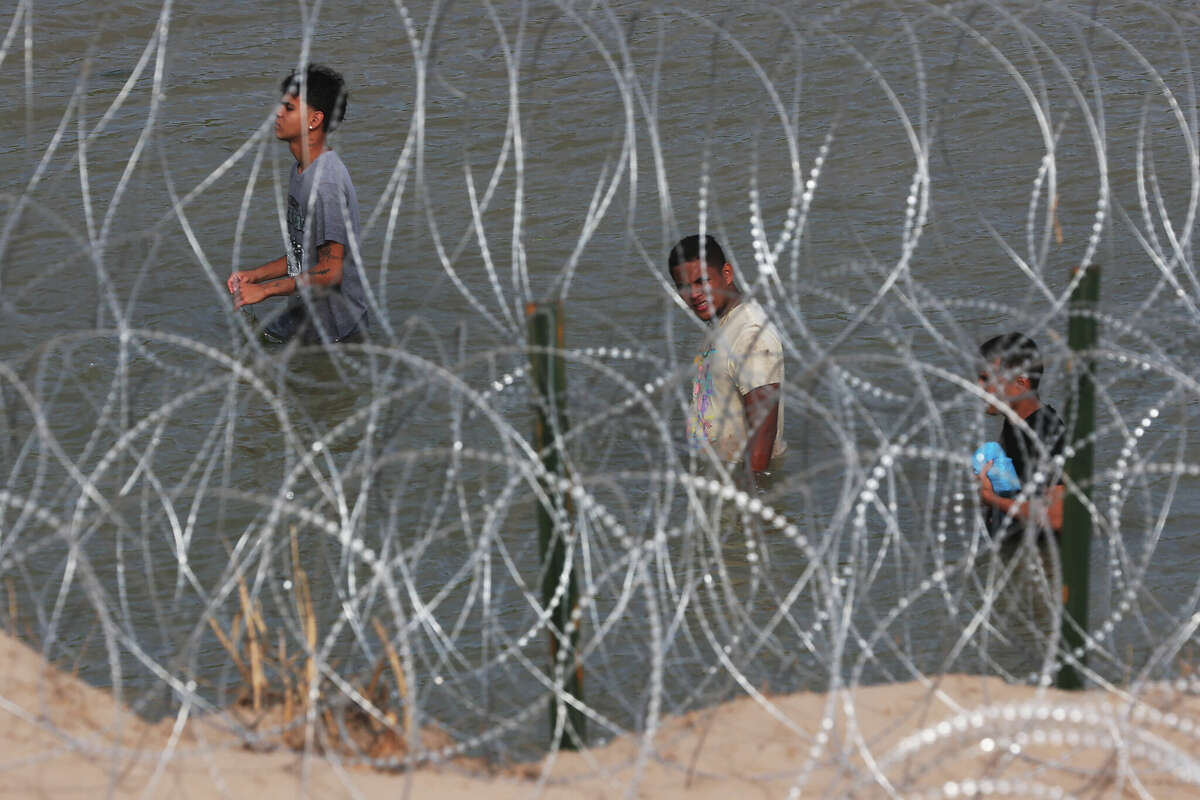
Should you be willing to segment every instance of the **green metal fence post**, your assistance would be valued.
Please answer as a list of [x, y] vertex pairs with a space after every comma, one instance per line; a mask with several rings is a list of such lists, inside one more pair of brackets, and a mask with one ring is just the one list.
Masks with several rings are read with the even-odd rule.
[[[1068, 364], [1072, 386], [1067, 412], [1068, 442], [1074, 449], [1065, 466], [1065, 475], [1079, 491], [1068, 491], [1064, 498], [1062, 527], [1059, 539], [1063, 581], [1062, 657], [1055, 684], [1061, 689], [1080, 689], [1084, 687], [1082, 668], [1085, 662], [1084, 646], [1088, 628], [1089, 567], [1092, 520], [1090, 505], [1093, 475], [1093, 435], [1095, 426], [1094, 359], [1091, 353], [1097, 341], [1098, 325], [1095, 313], [1098, 305], [1100, 273], [1099, 265], [1088, 265], [1071, 296], [1068, 312], [1068, 344], [1072, 352]], [[1068, 654], [1075, 654], [1078, 667], [1068, 661]]]
[[[555, 606], [549, 621], [550, 651], [553, 671], [564, 667], [563, 694], [582, 702], [583, 664], [577, 660], [578, 625], [569, 625], [578, 607], [577, 587], [574, 566], [567, 567], [567, 538], [570, 533], [571, 502], [554, 484], [564, 471], [560, 440], [567, 433], [565, 360], [562, 355], [564, 344], [562, 302], [550, 303], [531, 303], [526, 306], [531, 374], [537, 395], [534, 400], [534, 443], [546, 472], [543, 488], [546, 500], [539, 502], [537, 510], [541, 564], [541, 591], [543, 607], [550, 608], [567, 568], [566, 591]], [[584, 743], [586, 718], [580, 709], [559, 697], [550, 707], [551, 736], [565, 704], [566, 721], [558, 746], [564, 749], [579, 749]]]

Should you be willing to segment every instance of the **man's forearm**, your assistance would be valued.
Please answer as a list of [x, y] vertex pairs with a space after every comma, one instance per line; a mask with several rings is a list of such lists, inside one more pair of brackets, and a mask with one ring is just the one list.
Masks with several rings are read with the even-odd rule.
[[320, 260], [310, 269], [297, 276], [297, 285], [301, 284], [311, 287], [330, 287], [339, 285], [342, 280], [342, 258], [327, 257]]
[[343, 275], [343, 262], [345, 255], [345, 246], [338, 242], [329, 241], [322, 244], [318, 250], [318, 259], [311, 269], [301, 273], [296, 283], [311, 287], [332, 287], [340, 285]]
[[310, 269], [292, 277], [286, 275], [286, 260], [284, 264], [284, 273], [258, 281], [266, 290], [268, 296], [285, 295], [294, 294], [301, 285], [309, 287], [328, 287], [340, 284], [342, 275], [341, 259], [322, 259]]
[[297, 286], [296, 278], [284, 276], [257, 282], [263, 288], [267, 297], [293, 294], [296, 290]]
[[761, 472], [767, 469], [773, 452], [778, 428], [779, 401], [780, 397], [779, 384], [771, 384], [755, 389], [743, 396], [743, 403], [746, 425], [750, 433], [747, 443], [746, 459], [753, 472]]
[[755, 472], [761, 472], [767, 469], [774, 447], [776, 435], [776, 430], [774, 426], [763, 426], [751, 436], [747, 454], [751, 469]]
[[269, 278], [255, 279], [258, 270], [248, 274], [248, 278], [244, 280], [238, 289], [239, 297], [238, 306], [256, 304], [270, 297], [292, 295], [302, 286], [315, 287], [336, 286], [340, 281], [340, 262], [332, 268], [322, 260], [310, 270], [296, 276], [278, 275]]
[[319, 260], [312, 268], [293, 277], [287, 275], [287, 258], [277, 259], [253, 270], [236, 273], [230, 277], [228, 284], [229, 290], [236, 295], [235, 307], [255, 304], [270, 297], [294, 294], [300, 286], [313, 287], [331, 287], [339, 285], [342, 279], [342, 258], [345, 251], [341, 244], [327, 243], [319, 249]]
[[[1058, 531], [1062, 528], [1063, 505], [1063, 487], [1059, 485], [1052, 488], [1046, 495], [1042, 496], [1044, 502], [1038, 504], [1038, 517], [1041, 518], [1044, 512], [1044, 521], [1053, 531]], [[1018, 504], [1015, 500], [992, 494], [985, 499], [985, 503], [1004, 514], [1025, 522], [1030, 521], [1034, 511], [1029, 499]]]
[[285, 276], [287, 273], [287, 261], [286, 257], [281, 257], [264, 264], [254, 269], [248, 271], [247, 278], [252, 282], [261, 282], [268, 281]]
[[984, 502], [991, 507], [1006, 515], [1010, 514], [1015, 518], [1024, 520], [1026, 518], [1028, 509], [1025, 503], [1013, 510], [1016, 505], [1015, 501], [1011, 499], [993, 494], [985, 498]]

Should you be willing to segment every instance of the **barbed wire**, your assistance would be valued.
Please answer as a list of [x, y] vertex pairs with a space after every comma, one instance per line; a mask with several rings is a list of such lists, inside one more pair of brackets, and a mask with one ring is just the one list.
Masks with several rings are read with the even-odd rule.
[[[1033, 745], [1115, 753], [1090, 773], [1146, 794], [1200, 783], [1193, 696], [1200, 599], [1197, 564], [1200, 288], [1191, 247], [1200, 189], [1196, 88], [1190, 52], [1200, 19], [1185, 3], [848, 2], [821, 9], [764, 2], [695, 11], [654, 2], [300, 5], [286, 25], [264, 8], [200, 9], [178, 1], [103, 12], [87, 27], [62, 7], [17, 0], [0, 47], [13, 133], [1, 155], [0, 570], [6, 630], [149, 719], [174, 720], [158, 749], [158, 776], [198, 718], [215, 723], [252, 748], [289, 747], [342, 766], [541, 762], [529, 793], [585, 778], [554, 770], [564, 742], [590, 750], [632, 736], [634, 772], [602, 773], [608, 789], [633, 791], [678, 716], [747, 695], [796, 750], [772, 775], [782, 791], [929, 797], [1083, 795], [1088, 782]], [[365, 201], [359, 253], [372, 323], [366, 342], [312, 347], [266, 344], [254, 316], [229, 307], [226, 273], [276, 254], [285, 230], [281, 147], [269, 136], [279, 72], [312, 60], [336, 64], [351, 82], [349, 113], [336, 141]], [[1091, 484], [1066, 483], [1094, 520], [1092, 618], [1079, 649], [1062, 642], [1063, 580], [1058, 548], [1034, 532], [1001, 542], [987, 532], [970, 463], [976, 445], [995, 436], [975, 374], [979, 341], [1008, 329], [1036, 337], [1048, 366], [1042, 394], [1061, 408], [1084, 361], [1094, 363], [1097, 426], [1057, 461], [1090, 444], [1097, 454]], [[683, 444], [694, 348], [702, 335], [664, 267], [671, 244], [696, 230], [725, 242], [740, 284], [767, 309], [785, 348], [786, 463], [758, 488]], [[1031, 702], [967, 701], [890, 739], [874, 734], [852, 698], [875, 684], [919, 681], [931, 710], [960, 672], [1036, 687]], [[529, 358], [545, 352], [566, 364], [565, 427], [553, 423], [548, 446], [563, 468], [547, 468], [533, 434], [536, 414], [554, 411], [536, 389]], [[526, 307], [549, 302], [565, 309], [565, 347], [532, 341]], [[1067, 663], [1101, 696], [1074, 705], [1046, 693]], [[1102, 263], [1102, 303], [1092, 311], [1070, 310], [1070, 296], [1094, 262]], [[1095, 319], [1100, 343], [1083, 353], [1068, 346], [1068, 317]], [[565, 561], [552, 568], [538, 548], [538, 509], [547, 513]], [[829, 692], [814, 718], [784, 694]], [[260, 37], [282, 24], [287, 34], [264, 53]], [[44, 719], [39, 726], [79, 743], [76, 733]], [[814, 777], [834, 763], [840, 783]]]

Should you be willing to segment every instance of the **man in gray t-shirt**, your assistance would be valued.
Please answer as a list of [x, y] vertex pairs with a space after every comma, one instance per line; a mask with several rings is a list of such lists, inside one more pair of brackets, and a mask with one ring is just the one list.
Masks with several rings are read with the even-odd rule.
[[366, 332], [367, 312], [359, 260], [359, 210], [354, 186], [340, 157], [326, 145], [327, 132], [344, 118], [347, 95], [341, 75], [325, 67], [312, 64], [301, 77], [293, 74], [283, 81], [283, 95], [275, 123], [276, 137], [286, 142], [296, 160], [290, 173], [287, 216], [289, 246], [284, 256], [254, 269], [234, 272], [226, 282], [238, 308], [258, 303], [271, 296], [292, 295], [286, 309], [269, 321], [264, 330], [269, 337], [284, 341], [299, 336], [304, 342], [332, 342], [360, 338]]

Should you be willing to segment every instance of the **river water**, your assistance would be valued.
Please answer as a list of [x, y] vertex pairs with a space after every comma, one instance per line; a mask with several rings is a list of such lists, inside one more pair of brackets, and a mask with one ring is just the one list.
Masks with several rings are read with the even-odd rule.
[[[1198, 23], [1184, 4], [715, 2], [696, 12], [650, 3], [112, 3], [39, 2], [2, 10], [4, 119], [0, 156], [0, 346], [3, 423], [0, 577], [12, 599], [4, 618], [90, 680], [119, 688], [148, 715], [175, 708], [194, 679], [204, 703], [227, 704], [238, 675], [208, 623], [231, 626], [241, 583], [294, 653], [303, 646], [294, 593], [298, 565], [312, 581], [325, 675], [354, 683], [381, 655], [376, 619], [400, 648], [417, 707], [473, 750], [513, 758], [540, 747], [551, 684], [540, 600], [525, 303], [561, 299], [565, 313], [570, 461], [585, 678], [592, 740], [753, 687], [777, 691], [979, 670], [1026, 682], [1051, 674], [1057, 617], [1051, 548], [995, 548], [980, 526], [966, 457], [999, 429], [973, 390], [979, 341], [1018, 328], [1041, 342], [1049, 364], [1042, 397], [1064, 411], [1070, 390], [1066, 300], [1074, 267], [1102, 264], [1095, 487], [1090, 664], [1101, 678], [1168, 677], [1193, 657], [1185, 624], [1198, 609], [1197, 385], [1200, 292], [1190, 246], [1199, 184], [1193, 44]], [[300, 354], [247, 339], [249, 316], [230, 310], [224, 276], [279, 255], [289, 154], [270, 131], [281, 78], [305, 56], [340, 69], [350, 85], [349, 115], [332, 140], [352, 174], [362, 209], [364, 268], [377, 308], [369, 347]], [[788, 457], [759, 497], [740, 496], [681, 446], [691, 359], [703, 330], [671, 293], [664, 263], [672, 242], [703, 227], [727, 245], [741, 284], [767, 306], [785, 341]]]

